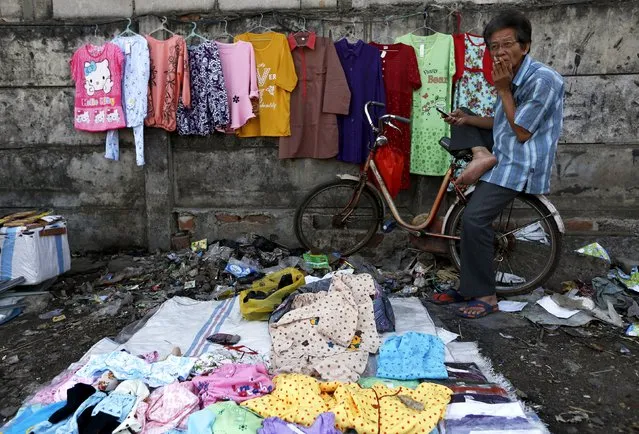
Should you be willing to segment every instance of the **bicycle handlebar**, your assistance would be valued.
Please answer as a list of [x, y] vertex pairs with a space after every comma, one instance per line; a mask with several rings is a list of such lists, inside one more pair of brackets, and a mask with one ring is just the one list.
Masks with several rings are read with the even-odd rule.
[[385, 104], [378, 102], [374, 101], [370, 101], [365, 104], [364, 110], [368, 121], [370, 125], [374, 132], [378, 133], [382, 131], [382, 126], [386, 120], [396, 120], [405, 123], [410, 124], [411, 120], [407, 118], [391, 114], [387, 114], [382, 116], [378, 119], [378, 124], [377, 128], [374, 124], [369, 111], [370, 106], [385, 107]]

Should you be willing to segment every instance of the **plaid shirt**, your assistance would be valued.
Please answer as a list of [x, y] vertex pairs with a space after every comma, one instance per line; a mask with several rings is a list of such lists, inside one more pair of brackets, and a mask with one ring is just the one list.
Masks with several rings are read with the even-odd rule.
[[517, 191], [524, 191], [531, 194], [544, 194], [550, 191], [550, 179], [558, 141], [562, 130], [564, 86], [563, 78], [557, 72], [527, 55], [512, 82], [513, 94], [516, 106], [515, 123], [531, 133], [530, 139], [523, 143], [519, 142], [504, 113], [501, 97], [496, 100], [493, 131], [494, 143], [493, 152], [498, 161], [497, 165], [482, 176], [481, 180]]

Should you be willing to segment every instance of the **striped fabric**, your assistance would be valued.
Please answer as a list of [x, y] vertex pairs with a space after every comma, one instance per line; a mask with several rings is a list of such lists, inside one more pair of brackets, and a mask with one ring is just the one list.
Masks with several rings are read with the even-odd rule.
[[564, 86], [563, 78], [557, 72], [527, 55], [513, 80], [514, 97], [516, 106], [515, 123], [532, 133], [532, 137], [524, 143], [519, 142], [507, 119], [499, 96], [496, 103], [493, 132], [494, 140], [493, 152], [499, 162], [495, 167], [482, 176], [481, 180], [517, 191], [524, 191], [531, 194], [544, 194], [550, 191], [550, 179], [558, 141], [562, 130]]

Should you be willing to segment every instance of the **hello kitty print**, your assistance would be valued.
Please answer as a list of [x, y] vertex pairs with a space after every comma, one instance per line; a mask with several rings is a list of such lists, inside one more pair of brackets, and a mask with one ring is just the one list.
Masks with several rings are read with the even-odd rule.
[[75, 83], [76, 92], [74, 106], [74, 127], [79, 130], [95, 132], [111, 130], [126, 127], [126, 121], [122, 105], [122, 78], [124, 57], [121, 49], [113, 43], [107, 43], [102, 46], [84, 45], [75, 52], [70, 63], [72, 76]]

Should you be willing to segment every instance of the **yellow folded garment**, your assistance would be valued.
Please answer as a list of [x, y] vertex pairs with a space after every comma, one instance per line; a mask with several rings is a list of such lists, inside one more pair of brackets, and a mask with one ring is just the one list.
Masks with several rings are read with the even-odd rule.
[[282, 374], [274, 378], [275, 389], [272, 394], [259, 398], [247, 401], [243, 405], [264, 417], [278, 417], [289, 422], [310, 426], [320, 414], [329, 411], [336, 415], [336, 427], [345, 432], [349, 428], [355, 429], [359, 434], [376, 434], [380, 433], [397, 434], [429, 433], [443, 416], [452, 393], [447, 387], [430, 383], [421, 383], [415, 390], [402, 387], [391, 389], [381, 384], [376, 384], [371, 388], [363, 388], [355, 383], [322, 383], [311, 377], [298, 374]]

